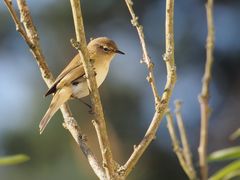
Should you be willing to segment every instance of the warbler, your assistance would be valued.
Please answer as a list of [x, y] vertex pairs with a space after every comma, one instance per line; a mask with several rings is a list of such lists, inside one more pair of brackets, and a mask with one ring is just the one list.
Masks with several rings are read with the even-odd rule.
[[[40, 122], [39, 126], [40, 130], [40, 134], [43, 132], [52, 117], [57, 111], [60, 107], [62, 105], [67, 101], [72, 98], [77, 98], [79, 99], [89, 95], [89, 91], [87, 82], [82, 62], [81, 58], [79, 54], [77, 54], [60, 74], [56, 79], [45, 95], [46, 96], [51, 95], [49, 94], [54, 94], [50, 105], [47, 111], [44, 116]], [[100, 37], [90, 41], [87, 46], [96, 76], [97, 88], [101, 85], [105, 79], [109, 71], [109, 67], [112, 60], [116, 54], [116, 53], [121, 54], [125, 54], [119, 50], [115, 42], [107, 37]]]

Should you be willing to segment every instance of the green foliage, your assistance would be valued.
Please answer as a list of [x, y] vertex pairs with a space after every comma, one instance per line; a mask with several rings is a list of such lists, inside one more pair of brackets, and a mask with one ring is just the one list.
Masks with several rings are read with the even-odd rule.
[[30, 157], [24, 154], [16, 154], [18, 155], [14, 155], [8, 156], [0, 157], [0, 166], [7, 165], [15, 165], [21, 163], [23, 163], [29, 160], [30, 158]]
[[235, 146], [237, 147], [233, 147], [220, 150], [214, 152], [209, 155], [208, 160], [210, 162], [222, 161], [226, 160], [230, 160], [240, 158], [240, 146]]
[[208, 159], [210, 162], [214, 162], [221, 161], [237, 159], [236, 161], [230, 163], [226, 166], [214, 173], [210, 178], [210, 180], [223, 180], [232, 179], [238, 177], [239, 179], [240, 175], [240, 146], [235, 146], [237, 147], [233, 147], [220, 150], [214, 152], [209, 155]]
[[231, 140], [234, 140], [240, 137], [240, 128], [238, 128], [230, 137]]
[[211, 176], [209, 180], [222, 180], [233, 179], [235, 177], [240, 177], [240, 170], [239, 172], [240, 166], [240, 160], [236, 160], [238, 161], [235, 161], [229, 164], [215, 173], [213, 176]]

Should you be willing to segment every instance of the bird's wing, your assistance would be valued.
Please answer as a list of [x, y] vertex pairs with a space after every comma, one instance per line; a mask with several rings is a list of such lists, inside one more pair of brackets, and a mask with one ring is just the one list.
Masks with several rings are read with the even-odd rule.
[[74, 57], [74, 58], [68, 65], [61, 73], [57, 78], [50, 88], [49, 89], [45, 95], [46, 96], [50, 95], [51, 94], [56, 92], [58, 88], [60, 88], [67, 84], [69, 84], [76, 79], [84, 75], [84, 69], [82, 64], [79, 59], [79, 54]]

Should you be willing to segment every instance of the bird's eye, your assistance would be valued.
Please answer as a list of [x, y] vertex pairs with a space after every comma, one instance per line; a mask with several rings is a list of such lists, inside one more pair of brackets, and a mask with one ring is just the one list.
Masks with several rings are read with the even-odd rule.
[[102, 47], [105, 52], [108, 52], [110, 50], [106, 47], [104, 46]]

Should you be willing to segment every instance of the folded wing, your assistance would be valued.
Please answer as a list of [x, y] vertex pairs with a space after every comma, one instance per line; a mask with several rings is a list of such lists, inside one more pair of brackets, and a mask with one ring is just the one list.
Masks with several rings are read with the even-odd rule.
[[82, 76], [84, 76], [84, 69], [82, 64], [79, 59], [80, 59], [79, 54], [74, 57], [74, 58], [69, 64], [61, 73], [57, 78], [50, 88], [49, 89], [45, 95], [46, 96], [47, 96], [53, 93], [56, 93], [57, 89], [58, 89], [64, 86], [69, 84], [76, 79], [77, 79]]

